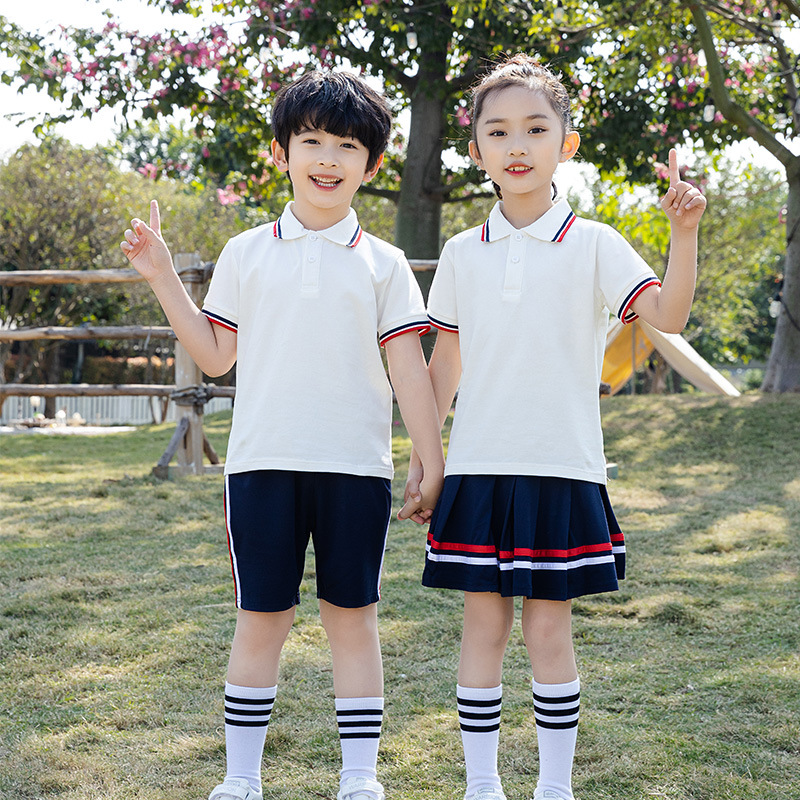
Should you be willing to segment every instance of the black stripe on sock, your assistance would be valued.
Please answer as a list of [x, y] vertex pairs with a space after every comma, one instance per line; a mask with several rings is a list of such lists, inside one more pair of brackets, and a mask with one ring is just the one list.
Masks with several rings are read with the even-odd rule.
[[578, 719], [568, 722], [553, 722], [543, 721], [537, 718], [536, 721], [536, 725], [543, 728], [556, 730], [573, 728], [578, 726]]
[[348, 709], [346, 710], [337, 710], [336, 712], [337, 716], [347, 716], [364, 715], [383, 716], [383, 709]]
[[577, 702], [580, 698], [580, 692], [572, 695], [556, 697], [547, 697], [533, 692], [533, 696], [534, 700], [541, 703], [554, 704], [564, 704]]
[[239, 720], [233, 720], [226, 717], [224, 722], [228, 725], [239, 727], [268, 727], [268, 721]]
[[467, 732], [482, 733], [486, 733], [495, 731], [499, 730], [500, 724], [498, 721], [496, 724], [487, 726], [478, 726], [466, 725], [462, 723], [460, 725], [460, 730]]
[[257, 705], [274, 704], [276, 698], [263, 698], [259, 699], [253, 698], [241, 698], [235, 697], [225, 694], [225, 701], [243, 705]]
[[462, 705], [478, 707], [483, 707], [499, 705], [502, 700], [502, 695], [495, 699], [483, 700], [479, 700], [465, 699], [457, 695], [457, 703]]
[[579, 706], [573, 706], [568, 708], [558, 709], [545, 709], [534, 704], [534, 710], [535, 714], [545, 716], [567, 716], [579, 713]]
[[380, 738], [380, 732], [354, 732], [350, 733], [344, 732], [339, 732], [340, 739], [363, 739]]
[[459, 711], [458, 714], [459, 718], [468, 719], [479, 720], [483, 719], [484, 720], [499, 719], [501, 715], [500, 712], [489, 712], [485, 713], [473, 712], [467, 712]]

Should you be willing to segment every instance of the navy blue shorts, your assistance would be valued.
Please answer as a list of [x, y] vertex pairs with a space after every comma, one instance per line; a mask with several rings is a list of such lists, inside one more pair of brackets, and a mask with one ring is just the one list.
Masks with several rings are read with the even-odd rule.
[[473, 592], [496, 592], [502, 595], [562, 601], [583, 595], [616, 590], [625, 570], [625, 542], [609, 501], [605, 486], [590, 482], [553, 477], [454, 475], [446, 477], [443, 490], [431, 520], [423, 579], [423, 585]]
[[297, 604], [309, 538], [313, 538], [316, 566], [317, 597], [339, 607], [360, 608], [380, 600], [380, 577], [391, 510], [391, 489], [389, 479], [345, 474], [266, 470], [235, 473], [225, 477], [225, 514], [237, 607], [250, 611], [271, 612], [287, 610]]

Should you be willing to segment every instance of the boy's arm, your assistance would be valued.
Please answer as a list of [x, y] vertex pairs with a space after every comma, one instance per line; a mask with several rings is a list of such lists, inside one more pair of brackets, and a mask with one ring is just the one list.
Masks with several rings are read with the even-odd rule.
[[661, 287], [652, 286], [645, 290], [633, 303], [632, 310], [643, 319], [661, 331], [672, 333], [682, 332], [688, 319], [695, 289], [697, 260], [697, 233], [699, 222], [706, 207], [706, 200], [698, 189], [680, 180], [676, 150], [672, 149], [669, 155], [670, 186], [661, 204], [671, 224], [671, 235], [670, 252], [667, 270]]
[[213, 324], [197, 307], [190, 297], [173, 266], [171, 255], [161, 234], [159, 209], [157, 202], [153, 200], [150, 207], [150, 226], [139, 219], [132, 219], [131, 228], [125, 231], [125, 241], [121, 243], [121, 249], [134, 267], [147, 281], [160, 303], [178, 339], [203, 372], [212, 377], [225, 374], [233, 365], [236, 359], [237, 336], [234, 332]]
[[413, 331], [386, 341], [385, 347], [390, 377], [400, 411], [414, 446], [419, 455], [423, 471], [418, 498], [408, 498], [399, 516], [402, 520], [418, 513], [432, 510], [440, 493], [443, 481], [444, 459], [434, 394], [417, 332]]
[[[439, 330], [428, 370], [434, 394], [441, 428], [447, 418], [461, 378], [461, 361], [459, 337], [457, 332]], [[424, 473], [416, 448], [412, 448], [409, 469], [409, 475], [403, 496], [406, 502], [419, 493], [419, 486]], [[426, 522], [430, 515], [414, 514], [411, 519], [420, 524]]]

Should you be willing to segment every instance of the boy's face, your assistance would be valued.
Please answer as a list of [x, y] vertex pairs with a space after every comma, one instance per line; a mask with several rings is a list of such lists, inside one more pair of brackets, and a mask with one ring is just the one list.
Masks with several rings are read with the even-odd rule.
[[[309, 230], [319, 230], [330, 227], [345, 218], [349, 212], [352, 199], [362, 182], [367, 182], [375, 176], [383, 160], [382, 154], [374, 168], [367, 170], [369, 151], [358, 139], [336, 136], [320, 129], [306, 129], [289, 137], [288, 152], [274, 139], [272, 143], [273, 161], [280, 171], [289, 173], [293, 188], [294, 202], [293, 211], [298, 220]], [[289, 161], [291, 157], [291, 172]]]

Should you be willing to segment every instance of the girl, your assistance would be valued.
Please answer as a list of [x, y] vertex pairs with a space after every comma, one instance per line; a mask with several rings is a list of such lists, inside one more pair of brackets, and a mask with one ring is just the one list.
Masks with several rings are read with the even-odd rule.
[[[556, 77], [529, 57], [516, 55], [486, 76], [473, 92], [471, 157], [491, 178], [500, 199], [483, 225], [454, 236], [444, 247], [429, 296], [428, 317], [439, 332], [429, 368], [443, 421], [460, 384], [442, 494], [431, 520], [423, 584], [465, 591], [463, 634], [457, 686], [457, 704], [467, 771], [466, 800], [505, 800], [497, 768], [502, 662], [514, 616], [514, 596], [523, 596], [522, 629], [531, 664], [540, 771], [533, 800], [572, 800], [571, 775], [577, 732], [580, 690], [571, 636], [571, 598], [615, 590], [624, 574], [625, 542], [608, 500], [599, 408], [599, 387], [609, 309], [628, 324], [639, 316], [662, 331], [680, 332], [688, 319], [695, 284], [697, 227], [707, 203], [698, 190], [679, 179], [676, 152], [669, 157], [670, 186], [661, 203], [673, 230], [669, 262], [664, 284], [619, 234], [607, 226], [575, 217], [565, 199], [556, 200], [552, 179], [558, 165], [574, 157], [581, 137], [571, 126], [568, 94]], [[406, 497], [415, 497], [422, 470], [413, 454]]]

